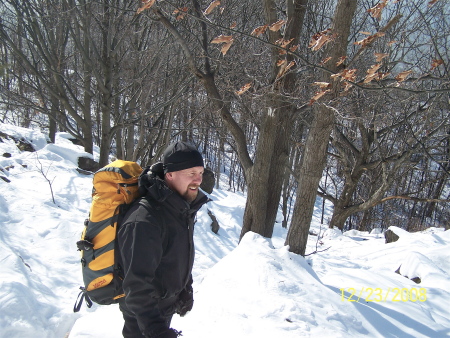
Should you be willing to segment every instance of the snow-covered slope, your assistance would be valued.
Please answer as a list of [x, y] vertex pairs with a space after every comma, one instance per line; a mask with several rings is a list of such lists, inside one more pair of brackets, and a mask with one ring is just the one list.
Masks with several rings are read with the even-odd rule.
[[[183, 318], [175, 316], [171, 324], [187, 338], [234, 337], [355, 337], [359, 336], [384, 337], [450, 337], [450, 284], [450, 232], [435, 228], [419, 233], [410, 234], [398, 228], [392, 228], [401, 238], [395, 243], [385, 244], [383, 235], [375, 232], [371, 234], [352, 230], [346, 233], [320, 225], [316, 217], [311, 228], [322, 235], [319, 242], [317, 236], [310, 236], [307, 252], [328, 249], [305, 258], [292, 254], [283, 245], [286, 232], [277, 222], [273, 239], [267, 239], [250, 232], [238, 243], [245, 202], [244, 195], [216, 189], [210, 197], [214, 200], [199, 211], [195, 232], [196, 256], [194, 271], [194, 310]], [[71, 312], [82, 281], [76, 244], [89, 208], [92, 178], [77, 173], [76, 159], [85, 152], [67, 140], [67, 134], [59, 134], [55, 145], [47, 145], [41, 132], [0, 124], [0, 130], [30, 140], [38, 152], [19, 152], [11, 139], [0, 142], [0, 154], [11, 153], [11, 158], [0, 157], [0, 174], [11, 182], [0, 181], [0, 337], [64, 337], [70, 334], [70, 338], [91, 337], [121, 337], [122, 318], [117, 306], [95, 306], [75, 314]], [[210, 230], [211, 221], [207, 213], [208, 208], [216, 215], [221, 227], [217, 235]], [[404, 276], [421, 278], [421, 284], [416, 284]], [[48, 180], [54, 193], [54, 205]]]

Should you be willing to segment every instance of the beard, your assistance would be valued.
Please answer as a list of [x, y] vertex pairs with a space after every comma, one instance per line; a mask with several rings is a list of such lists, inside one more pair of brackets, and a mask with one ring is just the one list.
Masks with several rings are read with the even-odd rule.
[[[189, 203], [193, 202], [197, 197], [198, 193], [198, 190], [199, 186], [197, 185], [190, 185], [192, 186], [188, 186], [185, 193], [182, 195], [185, 200]], [[195, 188], [195, 190], [191, 189], [194, 188]]]

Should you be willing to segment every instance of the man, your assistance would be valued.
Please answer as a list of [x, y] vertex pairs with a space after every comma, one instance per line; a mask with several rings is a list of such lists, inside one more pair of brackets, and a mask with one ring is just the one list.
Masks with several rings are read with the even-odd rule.
[[176, 337], [181, 333], [169, 327], [174, 312], [184, 316], [193, 307], [192, 275], [191, 275], [194, 259], [193, 229], [197, 211], [210, 200], [199, 190], [204, 169], [202, 156], [194, 146], [184, 142], [177, 142], [168, 146], [163, 155], [163, 162], [146, 169], [139, 178], [139, 188], [144, 197], [134, 204], [127, 213], [118, 234], [118, 242], [120, 250], [124, 275], [123, 288], [126, 295], [120, 306], [124, 319], [123, 337], [169, 338]]

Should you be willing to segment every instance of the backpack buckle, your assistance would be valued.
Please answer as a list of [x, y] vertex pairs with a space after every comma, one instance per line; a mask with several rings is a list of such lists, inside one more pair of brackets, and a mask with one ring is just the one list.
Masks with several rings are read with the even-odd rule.
[[87, 251], [93, 248], [94, 246], [95, 245], [91, 242], [86, 240], [79, 240], [81, 241], [77, 241], [77, 244], [76, 242], [79, 251]]

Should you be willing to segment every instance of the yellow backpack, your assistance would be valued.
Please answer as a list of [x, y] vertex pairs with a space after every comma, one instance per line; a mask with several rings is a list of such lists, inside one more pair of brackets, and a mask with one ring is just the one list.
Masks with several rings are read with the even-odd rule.
[[74, 306], [74, 312], [79, 312], [84, 298], [88, 307], [92, 307], [92, 301], [102, 305], [117, 303], [124, 295], [122, 288], [123, 273], [118, 262], [119, 254], [116, 243], [116, 236], [121, 220], [132, 202], [140, 196], [138, 189], [138, 178], [143, 169], [136, 162], [117, 160], [94, 173], [93, 181], [92, 202], [89, 217], [85, 222], [85, 227], [82, 233], [81, 240], [77, 242], [77, 246], [81, 253], [82, 271], [84, 286], [79, 287], [81, 291]]

